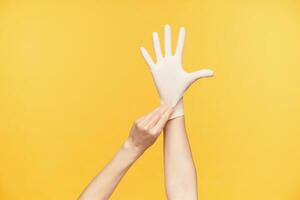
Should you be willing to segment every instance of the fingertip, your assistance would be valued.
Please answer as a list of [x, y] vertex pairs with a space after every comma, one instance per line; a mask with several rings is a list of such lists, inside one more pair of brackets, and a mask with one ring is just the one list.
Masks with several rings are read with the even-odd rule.
[[174, 110], [174, 107], [172, 105], [168, 104], [166, 107], [165, 111], [164, 112], [164, 116], [168, 118]]
[[170, 107], [168, 110], [169, 114], [167, 115], [169, 115], [174, 112], [175, 107], [174, 109], [174, 107]]
[[185, 27], [181, 26], [183, 27], [180, 27], [179, 31], [184, 32], [186, 31]]
[[207, 72], [208, 77], [214, 76], [214, 71], [208, 69]]
[[166, 120], [169, 119], [170, 115], [173, 113], [174, 109], [173, 107], [169, 107], [164, 114], [164, 118], [166, 118]]
[[175, 107], [170, 104], [168, 104], [167, 107], [168, 110], [171, 110]]
[[140, 47], [140, 52], [143, 54], [145, 52], [145, 48], [144, 47]]
[[172, 105], [168, 103], [164, 103], [164, 105], [167, 111], [168, 110], [172, 108]]
[[210, 77], [214, 75], [214, 72], [212, 70], [208, 69], [204, 69], [199, 71], [200, 78], [203, 77]]
[[161, 115], [162, 115], [170, 110], [172, 107], [171, 105], [165, 102], [162, 102], [160, 106], [160, 109], [161, 113], [160, 111]]
[[166, 106], [167, 105], [163, 102], [162, 101], [159, 107], [160, 110], [164, 110], [164, 109]]

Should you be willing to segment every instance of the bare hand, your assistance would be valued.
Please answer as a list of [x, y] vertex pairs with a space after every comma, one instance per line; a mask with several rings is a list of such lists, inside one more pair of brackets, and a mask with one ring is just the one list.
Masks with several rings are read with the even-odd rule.
[[170, 115], [173, 111], [173, 108], [167, 104], [163, 104], [148, 114], [136, 120], [133, 125], [131, 129], [130, 134], [124, 145], [125, 147], [129, 147], [132, 148], [140, 153], [144, 152], [146, 149], [154, 143], [160, 134], [165, 125], [168, 120]]

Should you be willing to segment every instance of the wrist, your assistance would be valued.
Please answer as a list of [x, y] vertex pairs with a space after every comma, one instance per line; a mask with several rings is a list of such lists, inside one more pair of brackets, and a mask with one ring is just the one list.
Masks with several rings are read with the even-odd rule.
[[179, 102], [175, 105], [174, 110], [169, 119], [171, 120], [172, 119], [183, 116], [184, 115], [183, 100], [182, 98], [180, 101], [179, 99]]
[[126, 139], [126, 140], [122, 146], [122, 150], [128, 152], [128, 153], [132, 158], [136, 159], [143, 154], [144, 150], [143, 150], [139, 148], [134, 145], [130, 138]]

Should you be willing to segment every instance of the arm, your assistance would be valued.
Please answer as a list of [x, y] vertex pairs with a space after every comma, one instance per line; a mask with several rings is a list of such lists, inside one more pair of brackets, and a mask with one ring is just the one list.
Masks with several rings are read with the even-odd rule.
[[128, 138], [122, 146], [118, 153], [115, 156], [97, 176], [96, 176], [82, 193], [79, 198], [79, 200], [107, 200], [115, 189], [122, 178], [126, 173], [132, 164], [142, 155], [144, 151], [154, 143], [160, 134], [168, 119], [173, 110], [170, 106], [166, 105], [162, 105], [147, 115], [138, 119], [134, 124], [131, 130]]
[[164, 158], [165, 180], [167, 196], [169, 200], [179, 200], [183, 199], [188, 200], [197, 200], [197, 177], [195, 168], [192, 156], [188, 139], [185, 127], [184, 117], [183, 116], [169, 120], [167, 124], [164, 129]]
[[143, 47], [141, 48], [141, 52], [150, 69], [153, 79], [161, 100], [161, 102], [165, 102], [169, 103], [175, 107], [170, 119], [165, 128], [164, 141], [164, 152], [166, 187], [168, 199], [172, 200], [176, 199], [192, 200], [197, 199], [197, 188], [196, 173], [185, 128], [183, 114], [184, 116], [182, 99], [185, 92], [195, 81], [199, 79], [213, 76], [213, 71], [208, 69], [203, 69], [190, 73], [185, 71], [182, 65], [182, 59], [185, 37], [185, 28], [180, 28], [175, 52], [173, 54], [172, 49], [171, 30], [169, 25], [166, 24], [164, 34], [164, 55], [162, 52], [158, 33], [154, 32], [153, 35], [153, 44], [156, 60], [153, 60], [147, 50]]
[[127, 145], [123, 145], [115, 156], [107, 165], [92, 181], [82, 194], [80, 195], [79, 200], [100, 200], [109, 199], [109, 198], [121, 179], [125, 174], [132, 164], [137, 160], [140, 155], [140, 153], [136, 151], [131, 147]]

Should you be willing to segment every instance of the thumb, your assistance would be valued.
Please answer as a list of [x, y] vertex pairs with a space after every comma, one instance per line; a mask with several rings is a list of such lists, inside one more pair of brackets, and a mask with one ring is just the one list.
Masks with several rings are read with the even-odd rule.
[[213, 76], [214, 72], [211, 70], [207, 69], [203, 69], [195, 72], [190, 73], [189, 75], [192, 82], [193, 82], [201, 78], [204, 78]]

